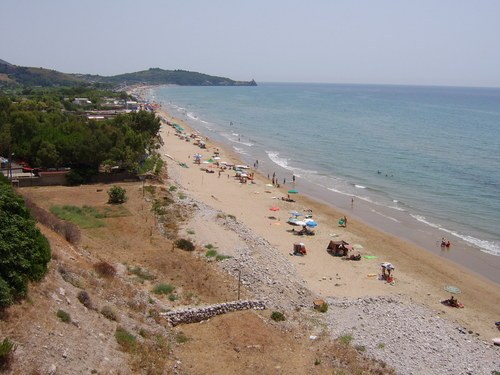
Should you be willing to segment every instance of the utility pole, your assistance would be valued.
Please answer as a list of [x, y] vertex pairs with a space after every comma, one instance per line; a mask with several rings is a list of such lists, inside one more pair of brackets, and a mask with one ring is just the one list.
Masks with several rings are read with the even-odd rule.
[[238, 287], [237, 300], [240, 300], [240, 294], [241, 278], [241, 268], [238, 268]]

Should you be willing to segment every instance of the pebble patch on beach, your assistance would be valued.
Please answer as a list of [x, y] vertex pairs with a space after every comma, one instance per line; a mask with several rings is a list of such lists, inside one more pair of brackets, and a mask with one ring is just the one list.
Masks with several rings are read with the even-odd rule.
[[384, 361], [397, 370], [398, 374], [432, 375], [441, 374], [494, 374], [494, 371], [500, 371], [500, 348], [481, 340], [473, 333], [439, 316], [437, 312], [411, 302], [404, 301], [400, 297], [370, 297], [353, 300], [328, 298], [330, 308], [325, 317], [330, 328], [332, 337], [348, 336], [352, 337], [351, 344], [373, 357]]

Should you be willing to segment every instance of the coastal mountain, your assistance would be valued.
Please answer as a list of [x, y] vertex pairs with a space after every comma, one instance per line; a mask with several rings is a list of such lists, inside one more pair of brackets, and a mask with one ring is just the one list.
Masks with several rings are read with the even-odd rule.
[[247, 81], [235, 81], [228, 78], [208, 75], [201, 73], [182, 70], [165, 70], [158, 68], [152, 68], [142, 71], [111, 76], [106, 76], [83, 74], [69, 74], [43, 68], [17, 66], [0, 59], [0, 86], [5, 85], [46, 86], [70, 86], [86, 84], [103, 84], [113, 86], [119, 86], [137, 84], [157, 85], [162, 84], [170, 84], [194, 86], [257, 86], [255, 80]]
[[5, 85], [43, 86], [70, 86], [87, 83], [86, 81], [76, 75], [62, 73], [57, 71], [43, 68], [17, 66], [9, 63], [3, 60], [0, 60], [0, 86]]
[[171, 84], [195, 86], [256, 86], [256, 82], [254, 80], [248, 81], [235, 81], [228, 78], [208, 75], [201, 73], [182, 70], [165, 70], [158, 68], [150, 68], [150, 69], [133, 73], [129, 73], [107, 77], [102, 77], [102, 81], [115, 84], [137, 84], [141, 83], [150, 84]]

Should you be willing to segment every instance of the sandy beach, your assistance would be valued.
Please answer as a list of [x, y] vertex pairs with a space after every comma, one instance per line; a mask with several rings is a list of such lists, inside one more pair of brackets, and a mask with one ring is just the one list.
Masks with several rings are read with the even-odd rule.
[[[235, 176], [235, 171], [231, 169], [221, 171], [213, 165], [194, 163], [194, 154], [201, 153], [204, 161], [219, 154], [220, 160], [236, 165], [242, 163], [235, 154], [201, 135], [206, 143], [206, 149], [201, 149], [190, 141], [181, 139], [173, 127], [167, 125], [166, 121], [179, 124], [184, 128], [186, 133], [197, 133], [189, 124], [161, 109], [157, 113], [165, 120], [160, 131], [163, 143], [159, 151], [167, 163], [169, 176], [187, 196], [213, 210], [233, 218], [261, 238], [265, 239], [270, 251], [276, 251], [286, 264], [266, 264], [266, 254], [254, 255], [259, 259], [252, 269], [264, 269], [266, 275], [281, 272], [280, 267], [286, 270], [285, 279], [290, 280], [297, 275], [307, 292], [297, 291], [305, 299], [322, 298], [334, 304], [361, 299], [375, 300], [396, 297], [409, 312], [421, 307], [425, 309], [430, 318], [444, 319], [450, 327], [459, 325], [459, 332], [469, 332], [480, 345], [493, 347], [491, 339], [500, 335], [494, 323], [499, 320], [500, 286], [471, 272], [451, 261], [405, 241], [376, 229], [350, 216], [351, 212], [339, 210], [301, 194], [287, 195], [291, 184], [278, 188], [255, 168], [249, 169], [248, 173], [254, 173], [254, 180], [243, 184]], [[195, 240], [199, 246], [213, 243], [221, 254], [237, 257], [240, 238], [214, 222], [220, 214], [195, 217], [184, 229], [184, 234], [196, 233]], [[314, 236], [299, 236], [293, 232], [301, 229], [287, 224], [291, 211], [309, 213], [318, 224]], [[331, 240], [343, 240], [356, 247], [351, 254], [361, 253], [362, 261], [354, 261], [332, 256], [325, 250]], [[451, 296], [444, 288], [451, 285], [459, 288], [461, 292], [456, 296], [465, 308], [452, 308], [440, 303]], [[391, 262], [395, 267], [393, 284], [380, 279], [382, 262]], [[307, 250], [307, 256], [292, 256], [293, 243], [303, 243]], [[348, 217], [348, 227], [338, 226], [338, 219], [344, 216]], [[243, 275], [244, 285], [252, 284], [252, 275]], [[232, 264], [241, 264], [250, 260], [249, 256], [236, 260]], [[452, 337], [454, 328], [438, 334]], [[232, 265], [227, 271], [235, 276], [235, 270]], [[263, 276], [256, 272], [255, 278], [263, 277], [272, 279], [272, 276]], [[289, 195], [295, 202], [283, 201]], [[236, 233], [243, 227], [232, 228]], [[268, 281], [271, 286], [276, 281]]]
[[[174, 129], [164, 124], [161, 133], [164, 143], [161, 153], [172, 157], [176, 162], [165, 156], [166, 161], [173, 167], [174, 178], [197, 199], [230, 215], [234, 216], [280, 250], [296, 268], [312, 291], [322, 297], [334, 296], [351, 297], [401, 294], [413, 300], [439, 310], [444, 310], [446, 315], [487, 338], [498, 335], [494, 323], [498, 318], [498, 308], [500, 301], [500, 289], [497, 285], [470, 273], [456, 264], [397, 238], [386, 234], [348, 217], [348, 224], [346, 228], [338, 226], [338, 219], [349, 213], [337, 211], [299, 193], [291, 196], [295, 202], [288, 202], [281, 199], [287, 197], [287, 189], [267, 186], [270, 182], [256, 170], [254, 183], [241, 184], [232, 170], [225, 170], [220, 176], [216, 173], [207, 173], [201, 169], [208, 164], [195, 165], [193, 157], [194, 153], [201, 153], [205, 160], [214, 155], [214, 151], [219, 150], [222, 161], [240, 163], [235, 155], [208, 140], [207, 149], [202, 149], [178, 137]], [[304, 212], [311, 209], [314, 220], [318, 223], [314, 236], [298, 236], [291, 232], [293, 227], [286, 223], [291, 211]], [[375, 257], [357, 262], [344, 260], [327, 253], [326, 248], [330, 240], [343, 240], [356, 245], [360, 254]], [[462, 309], [448, 309], [439, 302], [451, 296], [443, 288], [448, 285], [457, 286], [462, 291], [458, 298], [466, 307]], [[395, 284], [391, 285], [378, 278], [381, 262], [392, 262], [395, 266]], [[289, 256], [296, 241], [304, 243], [309, 254], [305, 257]], [[164, 111], [159, 111], [160, 115], [172, 122], [181, 124], [188, 133], [193, 131], [187, 123], [172, 117]], [[230, 244], [226, 244], [223, 235], [218, 237], [217, 245], [223, 253], [231, 255]], [[185, 163], [189, 168], [181, 168], [178, 163]], [[280, 210], [271, 211], [274, 206]]]

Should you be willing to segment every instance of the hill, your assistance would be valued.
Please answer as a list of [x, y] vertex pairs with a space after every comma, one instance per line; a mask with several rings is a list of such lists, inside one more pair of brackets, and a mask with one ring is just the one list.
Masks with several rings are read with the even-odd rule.
[[158, 68], [150, 68], [150, 69], [133, 73], [129, 73], [107, 77], [102, 77], [102, 81], [117, 84], [136, 84], [140, 83], [151, 84], [171, 84], [195, 86], [256, 86], [255, 81], [235, 81], [228, 78], [208, 75], [201, 73], [182, 70], [165, 70]]
[[85, 84], [87, 81], [75, 75], [62, 73], [57, 71], [41, 68], [17, 66], [8, 63], [3, 60], [0, 60], [0, 83], [9, 84], [18, 84], [28, 86], [71, 86], [81, 84]]
[[201, 73], [182, 70], [165, 70], [158, 68], [152, 68], [142, 71], [111, 76], [104, 76], [84, 74], [69, 74], [43, 68], [27, 67], [14, 65], [0, 59], [0, 85], [49, 86], [70, 86], [90, 84], [109, 84], [115, 86], [138, 84], [156, 85], [163, 84], [190, 85], [191, 86], [256, 86], [255, 80], [247, 81], [235, 81], [231, 79], [223, 77], [213, 76]]

